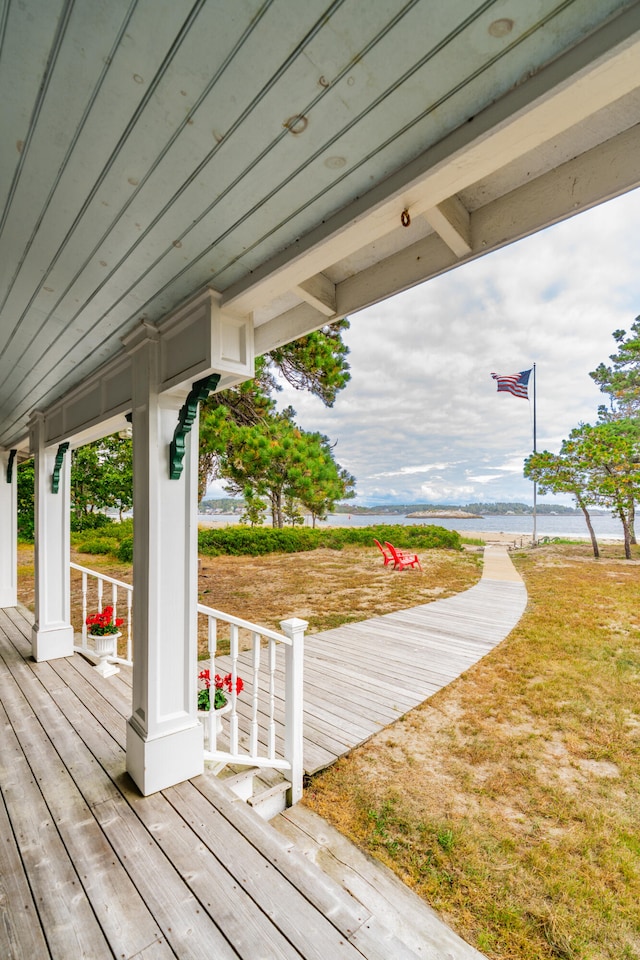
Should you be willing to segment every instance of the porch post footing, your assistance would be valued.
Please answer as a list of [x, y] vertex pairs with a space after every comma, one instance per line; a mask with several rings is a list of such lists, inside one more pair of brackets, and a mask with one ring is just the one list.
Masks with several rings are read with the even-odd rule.
[[74, 631], [72, 625], [63, 625], [59, 627], [40, 629], [36, 625], [32, 629], [32, 654], [35, 660], [39, 662], [60, 658], [71, 657], [74, 653]]
[[127, 771], [142, 794], [146, 796], [204, 773], [204, 750], [202, 725], [198, 722], [186, 728], [153, 738], [144, 738], [131, 718], [127, 723], [126, 742]]

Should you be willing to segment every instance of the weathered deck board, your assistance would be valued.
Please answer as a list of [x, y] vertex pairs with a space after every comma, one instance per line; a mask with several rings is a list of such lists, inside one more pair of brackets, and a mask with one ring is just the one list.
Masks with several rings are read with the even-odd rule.
[[31, 622], [20, 609], [0, 610], [0, 778], [0, 957], [36, 959], [73, 957], [208, 960], [317, 960], [330, 955], [343, 960], [385, 960], [390, 954], [402, 958], [406, 948], [384, 927], [373, 937], [376, 919], [320, 870], [277, 838], [273, 829], [208, 775], [150, 797], [141, 797], [125, 773], [125, 720], [129, 707], [121, 685], [103, 679], [78, 656], [38, 664], [29, 659]]

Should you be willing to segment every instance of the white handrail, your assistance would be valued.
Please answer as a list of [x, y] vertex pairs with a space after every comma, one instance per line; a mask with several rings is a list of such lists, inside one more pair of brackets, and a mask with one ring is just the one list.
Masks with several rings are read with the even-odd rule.
[[[132, 665], [133, 656], [132, 609], [133, 586], [124, 582], [71, 562], [70, 568], [82, 574], [82, 610], [81, 645], [75, 645], [75, 650], [91, 657], [95, 656], [95, 651], [87, 644], [87, 636], [88, 632], [86, 622], [89, 610], [101, 612], [103, 608], [104, 594], [104, 584], [111, 584], [111, 604], [114, 610], [114, 619], [118, 614], [118, 608], [122, 609], [122, 604], [119, 604], [119, 590], [125, 590], [126, 613], [124, 617], [126, 628], [122, 631], [125, 635], [127, 646], [127, 652], [126, 657], [109, 657], [109, 660], [125, 664]], [[89, 582], [95, 582], [95, 601], [89, 604]]]
[[234, 616], [205, 605], [198, 603], [197, 608], [197, 612], [223, 621], [249, 631], [258, 630], [263, 637], [287, 644], [292, 642], [288, 637], [282, 634], [263, 627], [258, 627], [252, 622]]
[[[198, 603], [198, 613], [206, 617], [211, 680], [213, 686], [216, 674], [231, 675], [230, 710], [228, 714], [228, 728], [219, 733], [215, 710], [199, 712], [205, 731], [205, 759], [223, 766], [229, 763], [278, 769], [287, 773], [291, 784], [288, 801], [295, 804], [302, 794], [303, 766], [302, 758], [303, 700], [302, 694], [305, 621], [294, 619], [280, 622], [284, 633], [279, 633]], [[217, 657], [218, 622], [229, 624], [230, 655]], [[250, 632], [249, 649], [240, 654], [239, 628]], [[238, 676], [243, 679], [245, 696], [239, 696], [236, 689]], [[278, 738], [277, 730], [281, 724], [285, 735]], [[220, 735], [223, 741], [222, 750], [217, 742]], [[261, 656], [266, 646], [266, 657]]]
[[[304, 632], [309, 624], [296, 618], [281, 621], [282, 634], [199, 603], [196, 610], [200, 616], [206, 616], [211, 675], [215, 678], [218, 623], [228, 624], [230, 633], [230, 655], [216, 660], [222, 673], [232, 675], [232, 692], [229, 697], [228, 726], [223, 728], [222, 743], [217, 745], [216, 711], [198, 712], [205, 730], [205, 759], [216, 763], [219, 769], [229, 764], [248, 765], [280, 770], [286, 773], [292, 785], [288, 794], [288, 804], [296, 803], [302, 795], [303, 767], [303, 676]], [[111, 585], [111, 601], [115, 617], [119, 602], [119, 591], [125, 590], [127, 611], [126, 619], [127, 658], [108, 658], [121, 663], [133, 665], [132, 607], [134, 586], [71, 562], [70, 567], [82, 575], [82, 644], [74, 649], [95, 659], [95, 652], [88, 646], [86, 620], [89, 609], [102, 611], [106, 585]], [[245, 655], [240, 652], [239, 630], [250, 632], [250, 649]], [[241, 675], [247, 695], [238, 696], [235, 683]], [[95, 582], [95, 600], [89, 604], [89, 583]]]

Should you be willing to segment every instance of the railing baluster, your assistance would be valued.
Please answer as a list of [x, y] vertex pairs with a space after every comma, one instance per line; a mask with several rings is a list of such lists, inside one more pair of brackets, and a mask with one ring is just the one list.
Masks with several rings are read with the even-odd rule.
[[132, 604], [133, 590], [126, 590], [127, 604], [127, 614], [126, 618], [127, 626], [127, 660], [131, 662], [133, 661], [133, 648], [132, 625]]
[[103, 601], [103, 581], [102, 577], [98, 575], [97, 580], [97, 602], [98, 612], [102, 612], [103, 608], [102, 599]]
[[252, 713], [250, 737], [250, 753], [254, 756], [258, 756], [258, 740], [259, 724], [258, 719], [259, 697], [259, 674], [260, 662], [261, 640], [259, 632], [252, 632], [252, 684], [253, 688], [252, 699]]
[[275, 759], [275, 677], [276, 655], [276, 645], [273, 639], [269, 637], [268, 644], [268, 660], [269, 682], [269, 702], [268, 725], [268, 755], [269, 759]]
[[231, 698], [232, 708], [230, 716], [230, 749], [232, 753], [237, 754], [238, 750], [238, 731], [237, 698], [236, 685], [238, 673], [237, 672], [237, 663], [239, 650], [238, 641], [238, 628], [236, 624], [230, 624], [230, 643], [231, 665], [231, 676], [232, 680], [231, 689]]
[[[211, 684], [213, 685], [216, 672], [216, 665], [215, 661], [217, 650], [217, 618], [208, 615], [208, 649], [210, 661], [210, 670]], [[205, 719], [205, 732], [207, 732], [209, 747], [212, 751], [217, 749], [217, 723], [213, 723], [214, 709], [210, 705], [210, 709], [208, 715]], [[213, 695], [215, 698], [215, 689]]]
[[88, 615], [87, 610], [87, 573], [83, 571], [82, 574], [82, 647], [87, 649], [87, 627], [86, 620]]
[[215, 660], [217, 645], [217, 620], [214, 616], [208, 615], [208, 650], [211, 662], [211, 672], [215, 673]]

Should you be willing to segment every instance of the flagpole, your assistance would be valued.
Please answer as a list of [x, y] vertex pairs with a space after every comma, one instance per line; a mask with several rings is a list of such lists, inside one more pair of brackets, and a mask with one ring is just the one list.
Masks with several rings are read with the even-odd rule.
[[[536, 364], [534, 361], [533, 366], [533, 453], [537, 453], [536, 446], [537, 441], [536, 438]], [[533, 489], [533, 545], [537, 546], [537, 485], [534, 480]]]

